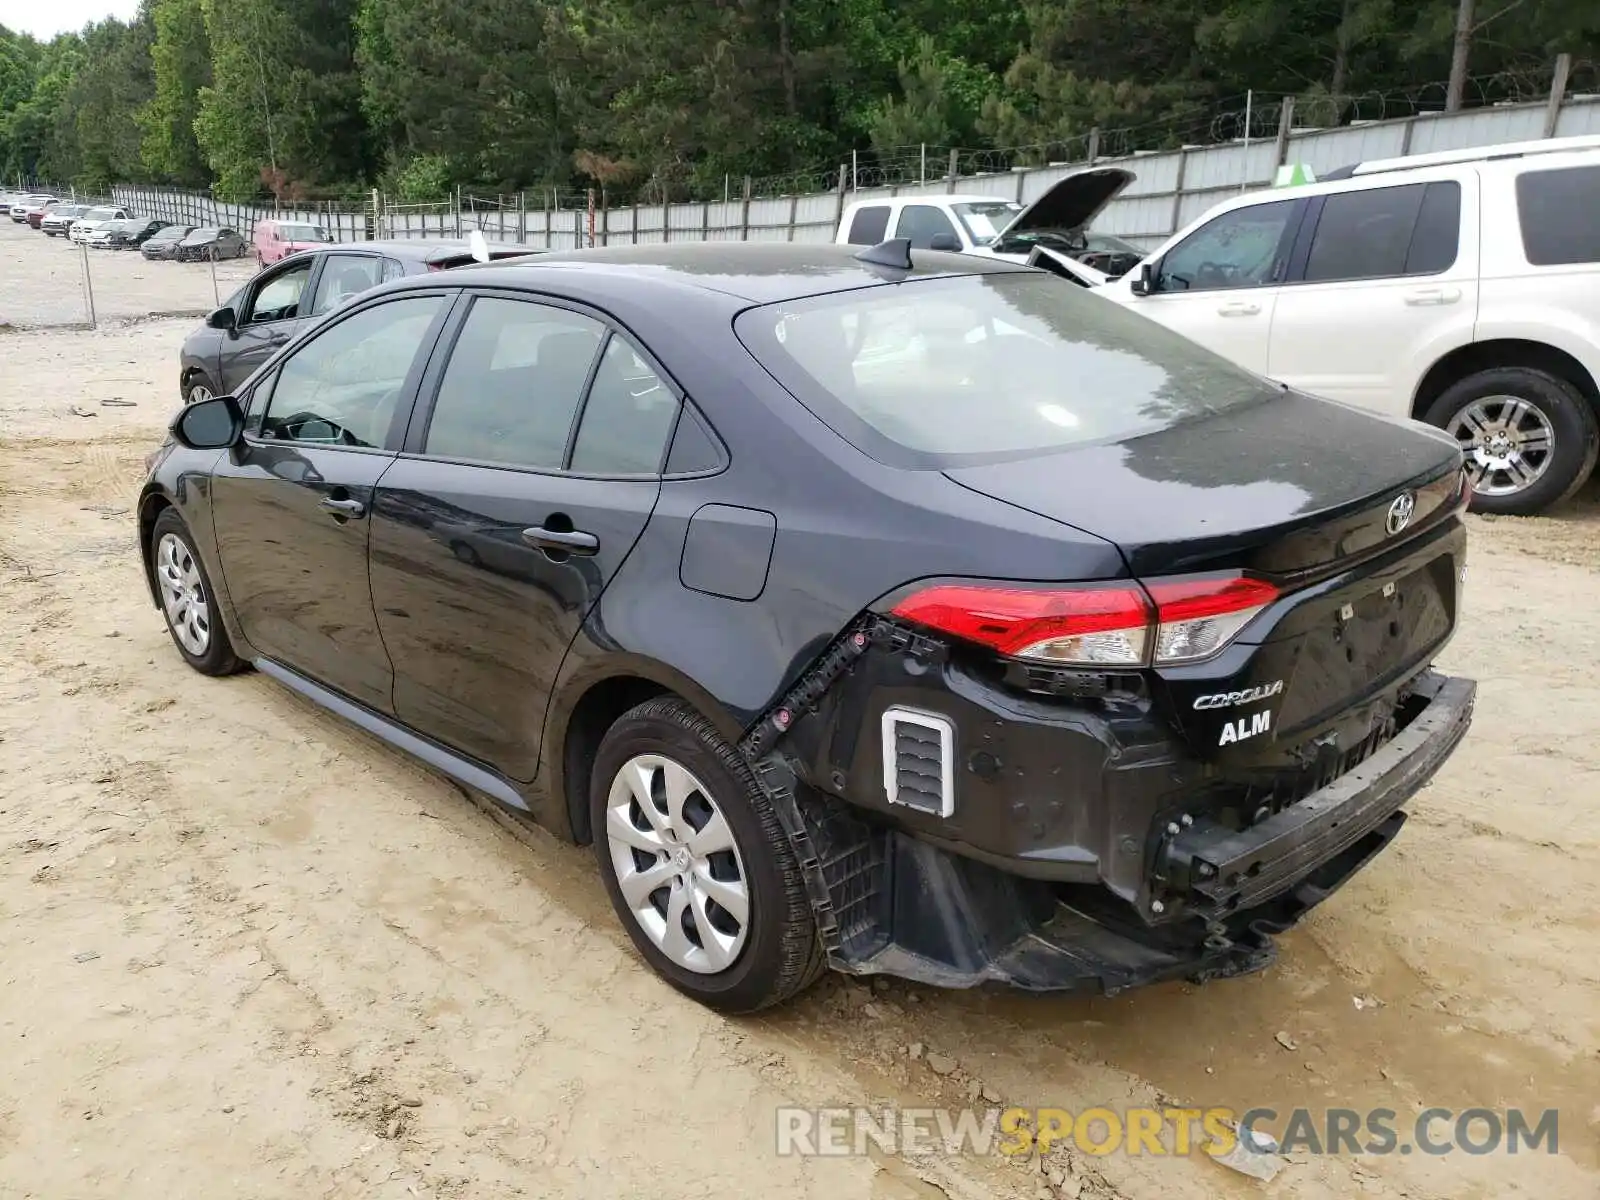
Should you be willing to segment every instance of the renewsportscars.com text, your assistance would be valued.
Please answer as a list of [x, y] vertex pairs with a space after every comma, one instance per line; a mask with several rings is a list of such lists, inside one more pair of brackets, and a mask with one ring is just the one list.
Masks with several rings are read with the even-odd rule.
[[1385, 1109], [1164, 1108], [979, 1108], [813, 1108], [781, 1108], [776, 1111], [776, 1151], [781, 1155], [820, 1156], [864, 1155], [874, 1150], [893, 1153], [1021, 1156], [1069, 1146], [1085, 1155], [1226, 1156], [1242, 1145], [1248, 1151], [1342, 1155], [1559, 1153], [1558, 1110], [1427, 1108], [1412, 1116]]

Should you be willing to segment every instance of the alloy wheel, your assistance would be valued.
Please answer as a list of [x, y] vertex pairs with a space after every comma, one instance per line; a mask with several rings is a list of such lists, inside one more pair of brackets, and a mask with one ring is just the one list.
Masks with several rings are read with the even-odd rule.
[[165, 615], [175, 636], [184, 649], [196, 657], [204, 657], [210, 645], [211, 635], [208, 598], [199, 567], [188, 545], [175, 534], [167, 533], [160, 540], [157, 550], [157, 573]]
[[1457, 412], [1446, 427], [1463, 448], [1468, 478], [1473, 490], [1481, 495], [1502, 496], [1522, 492], [1543, 477], [1552, 461], [1555, 444], [1555, 430], [1546, 414], [1524, 398], [1508, 395], [1492, 395], [1471, 401]]
[[206, 384], [197, 382], [190, 385], [187, 394], [187, 401], [190, 405], [213, 399], [213, 393]]
[[750, 891], [744, 865], [731, 827], [707, 788], [688, 769], [664, 755], [646, 754], [630, 758], [615, 775], [606, 800], [605, 831], [616, 880], [628, 911], [652, 943], [675, 965], [700, 974], [713, 974], [731, 967], [746, 944], [750, 918]]

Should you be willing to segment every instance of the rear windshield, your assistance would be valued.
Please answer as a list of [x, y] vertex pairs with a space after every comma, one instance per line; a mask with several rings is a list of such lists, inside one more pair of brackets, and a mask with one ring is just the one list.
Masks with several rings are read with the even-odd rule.
[[1280, 389], [1136, 313], [1045, 273], [1021, 271], [908, 281], [747, 309], [735, 322], [736, 333], [753, 355], [815, 415], [861, 451], [893, 465], [940, 467], [1031, 456], [1075, 445], [1132, 438], [1277, 395]]
[[285, 240], [295, 242], [303, 242], [326, 243], [332, 240], [331, 236], [321, 227], [307, 224], [284, 224], [279, 227], [280, 236]]

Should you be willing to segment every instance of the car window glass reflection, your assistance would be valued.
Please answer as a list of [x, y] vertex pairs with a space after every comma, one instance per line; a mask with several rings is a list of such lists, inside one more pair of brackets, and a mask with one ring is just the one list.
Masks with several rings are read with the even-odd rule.
[[247, 324], [291, 319], [296, 316], [302, 294], [309, 279], [311, 264], [309, 260], [287, 270], [268, 281], [256, 292], [246, 319]]
[[443, 299], [430, 296], [399, 300], [371, 308], [333, 326], [292, 355], [279, 368], [261, 430], [262, 438], [355, 447], [382, 447], [401, 396], [410, 367]]

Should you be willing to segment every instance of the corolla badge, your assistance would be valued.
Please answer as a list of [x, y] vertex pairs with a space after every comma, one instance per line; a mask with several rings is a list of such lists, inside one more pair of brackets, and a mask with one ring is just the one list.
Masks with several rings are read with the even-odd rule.
[[1386, 519], [1386, 531], [1391, 536], [1399, 534], [1409, 525], [1415, 512], [1416, 502], [1415, 495], [1409, 491], [1398, 496], [1389, 507]]

